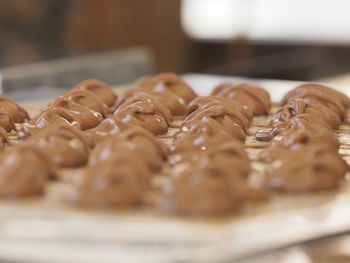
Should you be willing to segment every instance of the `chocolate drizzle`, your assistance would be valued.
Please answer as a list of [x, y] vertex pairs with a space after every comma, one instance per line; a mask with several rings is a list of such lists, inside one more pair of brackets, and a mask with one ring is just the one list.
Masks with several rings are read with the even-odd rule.
[[160, 134], [164, 134], [168, 131], [168, 127], [171, 125], [173, 118], [172, 114], [169, 111], [165, 106], [152, 97], [144, 94], [136, 94], [136, 95], [128, 99], [117, 108], [113, 115], [115, 119], [116, 118], [123, 120], [124, 122], [140, 126], [148, 130], [152, 133], [156, 135]]
[[239, 140], [244, 141], [247, 134], [249, 134], [249, 120], [251, 117], [250, 112], [245, 109], [241, 104], [237, 103], [226, 98], [221, 98], [206, 96], [208, 97], [202, 96], [198, 97], [189, 104], [187, 111], [187, 115], [183, 121], [183, 129], [185, 128], [189, 130], [191, 126], [198, 121], [208, 122], [208, 119], [214, 120], [219, 124], [227, 131]]
[[161, 92], [172, 93], [183, 99], [187, 103], [194, 99], [197, 95], [180, 77], [173, 73], [162, 73], [152, 77], [145, 77], [141, 78], [137, 81], [135, 86], [143, 89], [157, 92]]
[[268, 114], [270, 110], [271, 106], [270, 96], [268, 92], [262, 88], [258, 86], [251, 85], [251, 84], [242, 83], [237, 85], [231, 84], [222, 84], [216, 87], [211, 94], [211, 95], [220, 97], [224, 97], [229, 98], [238, 102], [245, 106], [255, 115]]
[[267, 140], [272, 139], [269, 146], [262, 152], [260, 158], [270, 163], [265, 170], [266, 180], [266, 184], [271, 188], [277, 190], [291, 192], [300, 192], [326, 190], [335, 188], [344, 177], [348, 170], [348, 166], [338, 153], [339, 143], [332, 131], [332, 129], [338, 128], [341, 121], [345, 119], [346, 112], [345, 109], [350, 105], [349, 100], [345, 95], [339, 92], [323, 86], [311, 84], [307, 84], [298, 87], [286, 94], [283, 100], [286, 105], [273, 116], [272, 121], [274, 127], [269, 130], [257, 131], [256, 138], [260, 140]]

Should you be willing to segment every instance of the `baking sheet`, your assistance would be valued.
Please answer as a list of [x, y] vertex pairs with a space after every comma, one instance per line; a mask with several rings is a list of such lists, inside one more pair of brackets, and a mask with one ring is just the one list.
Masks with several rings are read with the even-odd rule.
[[[241, 213], [224, 218], [213, 218], [209, 219], [180, 217], [162, 214], [148, 209], [127, 211], [111, 211], [79, 209], [62, 204], [55, 196], [60, 186], [52, 184], [45, 199], [37, 199], [0, 202], [0, 259], [15, 260], [22, 262], [224, 262], [233, 260], [257, 251], [308, 239], [337, 231], [343, 231], [350, 228], [350, 184], [346, 181], [337, 191], [293, 196], [275, 193], [267, 203], [245, 207]], [[216, 85], [223, 82], [251, 82], [259, 84], [269, 91], [274, 101], [278, 101], [286, 92], [301, 82], [268, 80], [189, 74], [184, 76], [187, 82], [201, 95], [209, 94], [210, 90]], [[30, 111], [35, 112], [48, 102], [36, 102], [27, 104]], [[341, 87], [336, 87], [349, 95], [350, 91]], [[342, 138], [346, 143], [350, 134], [344, 134]], [[342, 129], [350, 129], [345, 125]]]

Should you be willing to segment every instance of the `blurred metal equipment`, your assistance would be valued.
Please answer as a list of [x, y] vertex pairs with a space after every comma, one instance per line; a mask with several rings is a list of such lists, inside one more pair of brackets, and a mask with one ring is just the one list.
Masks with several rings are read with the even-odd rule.
[[113, 85], [130, 82], [143, 75], [151, 74], [153, 71], [153, 57], [151, 52], [146, 48], [132, 48], [123, 50], [98, 54], [47, 61], [43, 62], [0, 69], [0, 73], [2, 76], [1, 88], [3, 93], [18, 100], [22, 100], [41, 97], [42, 98], [48, 97], [62, 92], [62, 88], [67, 88], [72, 86], [81, 81], [92, 78], [100, 79], [104, 81], [109, 85]]
[[348, 15], [348, 11], [350, 7], [350, 2], [346, 0], [315, 0], [301, 1], [287, 0], [283, 1], [275, 0], [266, 1], [260, 0], [182, 0], [181, 16], [184, 29], [191, 37], [204, 40], [225, 40], [243, 38], [255, 41], [266, 42], [310, 43], [347, 44], [350, 42], [350, 32], [348, 29], [350, 25], [350, 20]]

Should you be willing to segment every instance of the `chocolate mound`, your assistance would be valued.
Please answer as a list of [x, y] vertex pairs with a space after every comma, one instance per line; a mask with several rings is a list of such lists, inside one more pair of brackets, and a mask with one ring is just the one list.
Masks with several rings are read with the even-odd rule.
[[327, 190], [335, 188], [344, 177], [348, 169], [348, 165], [336, 151], [330, 151], [326, 144], [293, 144], [288, 147], [286, 147], [280, 144], [273, 144], [266, 151], [272, 162], [265, 170], [266, 182], [269, 187], [276, 190], [290, 192], [301, 192]]
[[323, 119], [332, 129], [336, 129], [340, 126], [341, 121], [340, 117], [333, 111], [326, 106], [319, 102], [315, 99], [309, 99], [295, 98], [288, 101], [286, 105], [278, 111], [272, 116], [272, 123], [278, 124], [280, 122], [284, 122], [289, 120], [294, 117], [304, 113], [308, 114], [317, 119]]
[[99, 80], [91, 79], [92, 80], [87, 80], [80, 83], [73, 87], [71, 90], [86, 90], [93, 93], [98, 98], [109, 107], [112, 107], [115, 103], [117, 99], [117, 95], [113, 92], [113, 90], [108, 87], [105, 83]]
[[350, 105], [350, 99], [344, 94], [338, 91], [328, 87], [316, 84], [304, 84], [287, 93], [282, 100], [283, 105], [287, 103], [290, 100], [294, 98], [302, 98], [306, 100], [316, 100], [333, 111], [339, 116], [342, 121], [346, 118], [346, 110]]
[[89, 152], [89, 145], [87, 139], [83, 133], [77, 128], [64, 124], [54, 124], [48, 127], [42, 131], [31, 137], [26, 141], [32, 143], [36, 146], [55, 164], [59, 167], [77, 167], [82, 165], [86, 163], [88, 158]]
[[180, 77], [173, 73], [162, 73], [152, 77], [144, 77], [139, 79], [136, 83], [135, 87], [140, 87], [144, 89], [159, 92], [169, 92], [174, 94], [180, 97], [187, 103], [194, 99], [197, 95]]
[[46, 110], [41, 113], [36, 117], [29, 121], [24, 123], [17, 131], [20, 137], [27, 137], [37, 133], [43, 129], [53, 124], [60, 123], [70, 125], [81, 129], [80, 125], [74, 118], [69, 111], [63, 108], [57, 108], [50, 108]]
[[267, 91], [260, 87], [249, 84], [242, 83], [237, 85], [231, 84], [222, 84], [216, 87], [211, 94], [211, 95], [220, 97], [224, 97], [232, 99], [244, 105], [255, 115], [268, 114], [271, 107], [270, 95]]
[[118, 118], [124, 121], [124, 122], [140, 126], [148, 130], [155, 135], [167, 133], [169, 125], [171, 124], [173, 117], [167, 108], [161, 103], [150, 96], [143, 94], [137, 94], [134, 96], [129, 98], [117, 108], [113, 115], [113, 118]]
[[120, 159], [113, 159], [113, 161], [104, 162], [94, 166], [87, 166], [76, 173], [66, 185], [66, 190], [64, 194], [64, 199], [73, 204], [85, 206], [102, 207], [129, 206], [140, 204], [142, 200], [143, 194], [147, 186], [146, 179], [148, 176], [145, 167], [141, 166], [129, 159], [120, 156]]
[[247, 134], [249, 134], [249, 122], [248, 117], [251, 116], [243, 107], [241, 104], [237, 103], [226, 98], [209, 97], [198, 97], [190, 103], [187, 110], [188, 114], [183, 121], [183, 129], [190, 129], [191, 125], [199, 121], [207, 122], [209, 118], [210, 119], [214, 120], [218, 123], [227, 131], [239, 140], [244, 141]]
[[5, 198], [12, 198], [37, 195], [43, 194], [45, 189], [45, 185], [49, 178], [49, 177], [54, 175], [54, 172], [50, 162], [42, 152], [35, 147], [25, 144], [13, 147], [7, 147], [0, 155], [0, 164], [1, 168], [0, 175], [0, 197]]
[[156, 206], [161, 210], [169, 212], [175, 212], [185, 214], [208, 215], [217, 215], [230, 213], [236, 211], [239, 207], [241, 203], [249, 198], [255, 198], [266, 199], [265, 192], [251, 188], [247, 182], [247, 177], [250, 171], [249, 160], [244, 150], [244, 146], [236, 142], [227, 142], [229, 143], [219, 145], [215, 148], [200, 153], [197, 158], [182, 162], [172, 168], [167, 175], [167, 179], [160, 187], [160, 194], [155, 201]]
[[23, 108], [8, 98], [2, 95], [0, 95], [0, 127], [4, 128], [8, 133], [14, 129], [15, 129], [15, 123], [22, 123], [26, 120], [30, 119], [28, 112]]
[[138, 127], [128, 129], [117, 135], [103, 141], [91, 152], [89, 159], [89, 165], [93, 166], [105, 161], [110, 161], [116, 158], [118, 159], [121, 155], [131, 160], [135, 160], [135, 164], [143, 162], [146, 163], [150, 171], [158, 171], [166, 159], [167, 151], [165, 145], [146, 130]]

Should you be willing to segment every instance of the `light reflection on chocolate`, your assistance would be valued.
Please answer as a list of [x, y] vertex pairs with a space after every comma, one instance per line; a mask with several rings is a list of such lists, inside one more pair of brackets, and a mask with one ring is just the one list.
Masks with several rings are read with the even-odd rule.
[[133, 127], [137, 127], [137, 126], [126, 123], [119, 119], [115, 118], [106, 118], [97, 126], [95, 128], [84, 131], [84, 133], [88, 139], [91, 145], [94, 147], [99, 144], [106, 139], [107, 139], [116, 135], [121, 132]]
[[177, 154], [186, 154], [193, 155], [195, 151], [204, 151], [219, 144], [224, 142], [228, 142], [236, 139], [229, 132], [222, 128], [222, 127], [219, 123], [212, 119], [208, 118], [207, 121], [198, 121], [193, 124], [188, 131], [181, 130], [176, 136], [172, 149]]
[[36, 117], [29, 121], [24, 123], [17, 131], [20, 137], [27, 137], [32, 135], [51, 125], [56, 123], [60, 123], [70, 125], [74, 127], [81, 128], [80, 125], [74, 118], [69, 111], [63, 108], [49, 108], [41, 113]]
[[73, 96], [66, 96], [68, 97], [61, 96], [55, 99], [50, 106], [50, 108], [62, 108], [66, 110], [73, 118], [75, 122], [79, 123], [80, 128], [83, 130], [89, 129], [95, 127], [102, 121], [104, 116], [99, 112], [97, 112], [83, 105], [82, 105], [75, 101], [76, 96], [75, 98], [74, 94], [70, 94]]

